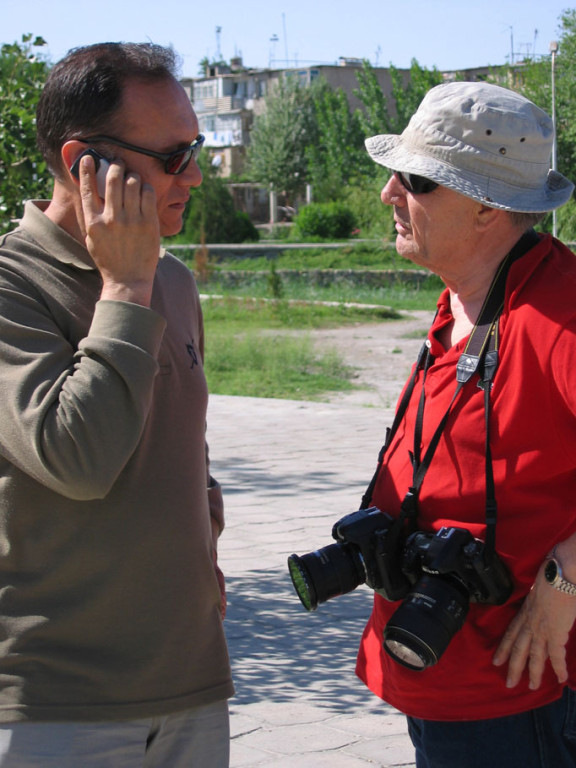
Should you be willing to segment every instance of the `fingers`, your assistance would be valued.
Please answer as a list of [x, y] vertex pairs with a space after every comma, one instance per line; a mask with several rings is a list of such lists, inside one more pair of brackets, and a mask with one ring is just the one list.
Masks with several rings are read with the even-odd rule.
[[566, 660], [566, 650], [565, 646], [559, 646], [550, 650], [549, 659], [550, 657], [551, 664], [554, 671], [560, 684], [565, 683], [568, 679], [568, 672]]
[[[141, 183], [140, 177], [134, 173], [128, 173], [124, 179], [123, 190], [123, 205], [127, 212], [146, 217], [154, 215], [156, 210], [156, 199], [154, 189], [150, 184], [145, 183]], [[114, 187], [114, 183], [111, 178], [111, 193]], [[108, 198], [108, 186], [107, 188], [107, 200]]]
[[508, 662], [506, 685], [509, 688], [516, 687], [530, 658], [532, 639], [532, 634], [523, 622], [523, 615], [522, 610], [509, 626], [493, 658], [494, 666], [501, 666]]
[[96, 179], [96, 173], [95, 162], [92, 156], [86, 155], [80, 159], [79, 178], [80, 193], [82, 202], [82, 206], [85, 216], [93, 216], [97, 211], [102, 209], [102, 202], [98, 194]]
[[[569, 629], [573, 623], [570, 618], [563, 628], [558, 619], [559, 613], [553, 612], [550, 617], [544, 612], [536, 611], [532, 595], [528, 596], [521, 609], [506, 631], [493, 658], [494, 666], [501, 666], [508, 663], [506, 686], [512, 688], [518, 685], [526, 669], [530, 689], [535, 690], [540, 687], [548, 659], [559, 682], [564, 683], [568, 678], [565, 647], [569, 636]], [[559, 614], [564, 616], [565, 611]]]
[[135, 173], [126, 173], [124, 164], [118, 160], [109, 165], [106, 175], [104, 195], [99, 192], [94, 158], [87, 154], [80, 161], [80, 190], [84, 212], [98, 215], [103, 211], [107, 203], [109, 208], [117, 207], [121, 208], [126, 206], [133, 210], [140, 211], [140, 192], [146, 185], [141, 185], [139, 176]]
[[140, 176], [132, 172], [125, 175], [125, 165], [120, 162], [112, 162], [106, 174], [105, 200], [98, 195], [93, 158], [87, 157], [82, 159], [80, 166], [80, 189], [84, 220], [84, 232], [86, 246], [102, 277], [101, 299], [130, 301], [149, 306], [160, 249], [160, 232], [155, 191], [150, 184], [142, 183]]

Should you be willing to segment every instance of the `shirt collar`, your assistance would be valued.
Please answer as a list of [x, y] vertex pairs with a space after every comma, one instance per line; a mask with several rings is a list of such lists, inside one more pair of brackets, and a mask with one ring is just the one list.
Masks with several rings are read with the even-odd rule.
[[84, 270], [94, 270], [96, 266], [86, 248], [44, 214], [50, 202], [45, 200], [30, 200], [25, 203], [24, 215], [20, 223], [32, 237], [38, 241], [45, 250], [49, 251], [51, 255], [62, 263], [72, 265]]

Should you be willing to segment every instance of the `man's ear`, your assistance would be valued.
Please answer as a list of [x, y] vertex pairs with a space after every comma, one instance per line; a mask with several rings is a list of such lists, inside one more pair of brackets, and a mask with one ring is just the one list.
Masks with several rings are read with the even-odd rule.
[[478, 206], [476, 210], [476, 224], [480, 231], [485, 231], [496, 223], [506, 212], [501, 210], [478, 203]]
[[61, 155], [63, 166], [67, 172], [66, 177], [67, 180], [72, 180], [74, 184], [78, 185], [79, 183], [78, 178], [71, 173], [71, 168], [82, 153], [86, 152], [87, 146], [84, 142], [82, 142], [75, 140], [69, 140], [61, 147]]

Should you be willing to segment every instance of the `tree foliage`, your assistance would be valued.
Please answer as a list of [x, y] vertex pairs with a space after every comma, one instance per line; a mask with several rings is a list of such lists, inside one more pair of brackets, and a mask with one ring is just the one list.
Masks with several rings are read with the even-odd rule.
[[360, 124], [358, 113], [351, 112], [347, 96], [341, 88], [333, 89], [324, 82], [318, 85], [313, 93], [314, 118], [319, 139], [306, 147], [306, 158], [308, 163], [307, 174], [314, 190], [314, 199], [321, 201], [337, 200], [342, 198], [345, 189], [351, 181], [364, 174], [369, 170], [370, 161], [365, 149], [363, 140], [364, 136]]
[[[555, 86], [556, 148], [557, 170], [576, 183], [576, 9], [564, 11], [560, 18], [559, 43], [558, 52], [555, 58]], [[504, 78], [496, 76], [494, 80], [523, 94], [551, 115], [552, 111], [552, 59], [550, 54], [538, 60], [527, 60], [508, 67], [504, 74]], [[558, 235], [565, 240], [576, 240], [576, 202], [573, 198], [569, 204], [558, 210]], [[549, 230], [551, 214], [544, 223], [543, 228]]]
[[391, 65], [389, 69], [392, 91], [390, 100], [385, 96], [379, 84], [375, 71], [367, 60], [363, 61], [363, 65], [357, 76], [359, 86], [354, 93], [362, 101], [364, 108], [360, 115], [361, 124], [366, 136], [384, 133], [398, 134], [402, 132], [428, 90], [444, 81], [442, 75], [437, 68], [429, 70], [421, 66], [414, 58], [407, 74]]
[[266, 108], [264, 113], [256, 117], [251, 133], [251, 142], [248, 152], [248, 163], [249, 173], [253, 179], [267, 185], [272, 185], [279, 192], [285, 192], [289, 199], [293, 199], [304, 186], [307, 175], [306, 147], [316, 140], [317, 132], [314, 127], [312, 89], [301, 86], [295, 77], [285, 77], [278, 80], [276, 87], [266, 98]]
[[21, 43], [3, 44], [0, 50], [0, 232], [5, 232], [13, 226], [12, 221], [22, 215], [23, 200], [49, 196], [51, 187], [51, 180], [44, 162], [36, 146], [36, 124], [35, 117], [36, 105], [48, 72], [48, 64], [38, 51], [47, 43], [41, 38], [24, 35]]
[[[556, 64], [555, 91], [556, 95], [555, 104], [557, 135], [557, 169], [576, 183], [576, 10], [572, 9], [564, 13], [561, 18], [562, 25]], [[549, 56], [546, 68], [551, 91], [551, 60]], [[576, 237], [576, 231], [572, 231], [572, 238]], [[551, 95], [548, 103], [551, 107]]]
[[203, 152], [199, 157], [199, 162], [203, 175], [202, 185], [190, 190], [190, 198], [184, 218], [183, 234], [177, 236], [176, 241], [191, 243], [235, 243], [259, 240], [258, 232], [246, 214], [236, 210], [233, 199], [224, 182], [217, 174], [217, 170], [211, 165], [209, 152]]

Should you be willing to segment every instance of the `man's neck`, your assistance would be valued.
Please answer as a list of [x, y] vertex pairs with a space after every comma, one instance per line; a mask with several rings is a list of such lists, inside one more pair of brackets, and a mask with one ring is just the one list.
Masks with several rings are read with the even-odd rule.
[[77, 200], [64, 188], [56, 180], [54, 186], [54, 191], [52, 199], [44, 212], [47, 217], [81, 244], [85, 246], [85, 236], [81, 228], [79, 216], [81, 211], [76, 210], [79, 204]]
[[502, 238], [493, 250], [489, 248], [474, 255], [473, 267], [466, 270], [459, 276], [453, 276], [449, 279], [443, 278], [450, 292], [450, 304], [453, 321], [440, 333], [440, 340], [447, 349], [468, 336], [472, 330], [478, 318], [486, 297], [499, 267], [503, 260], [520, 238], [522, 233], [516, 231], [508, 233], [507, 237]]

